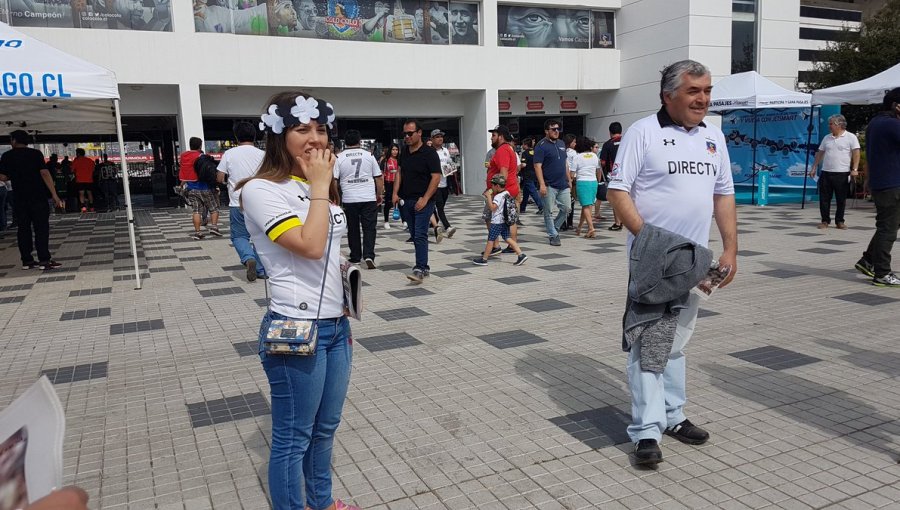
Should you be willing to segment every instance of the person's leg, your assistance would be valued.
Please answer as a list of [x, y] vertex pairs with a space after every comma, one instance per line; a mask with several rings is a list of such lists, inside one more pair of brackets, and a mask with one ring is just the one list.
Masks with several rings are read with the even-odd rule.
[[8, 190], [4, 184], [0, 183], [0, 231], [5, 231], [7, 227], [7, 198]]
[[246, 265], [248, 260], [255, 260], [257, 274], [264, 274], [264, 270], [261, 262], [251, 242], [249, 233], [246, 227], [244, 215], [239, 207], [229, 207], [230, 237], [233, 245], [240, 259], [241, 264]]
[[33, 239], [31, 213], [27, 204], [22, 200], [16, 201], [16, 206], [14, 210], [15, 218], [17, 225], [17, 242], [21, 259], [24, 266], [35, 262], [32, 253], [34, 245]]
[[451, 225], [446, 216], [445, 209], [446, 201], [449, 195], [449, 190], [446, 188], [438, 188], [435, 194], [435, 215], [445, 229], [449, 229]]
[[538, 208], [538, 210], [542, 210], [544, 208], [545, 204], [544, 200], [541, 196], [537, 187], [536, 181], [528, 181], [530, 186], [532, 190], [532, 194], [535, 204]]
[[319, 342], [324, 346], [324, 352], [317, 348], [317, 356], [322, 358], [326, 366], [320, 402], [312, 431], [310, 444], [303, 459], [303, 470], [308, 506], [314, 510], [323, 510], [333, 504], [331, 465], [334, 437], [341, 420], [343, 406], [346, 399], [351, 371], [352, 355], [351, 333], [349, 321], [345, 316], [334, 323], [326, 320], [325, 324], [335, 324], [331, 327], [321, 327], [319, 334]]
[[90, 209], [93, 210], [94, 206], [93, 190], [89, 189], [86, 192]]
[[352, 263], [358, 263], [361, 261], [362, 253], [360, 234], [360, 203], [349, 203], [345, 202], [343, 205], [347, 218], [348, 226], [348, 244], [350, 252], [349, 261]]
[[219, 196], [219, 192], [218, 188], [212, 188], [204, 193], [205, 202], [209, 217], [209, 224], [208, 229], [214, 233], [218, 233], [219, 207], [220, 203]]
[[[272, 433], [270, 460], [268, 470], [269, 490], [273, 509], [282, 510], [298, 509], [303, 507], [301, 484], [301, 465], [310, 445], [317, 414], [321, 406], [328, 369], [325, 344], [320, 337], [315, 356], [269, 355], [264, 353], [260, 355], [271, 390], [271, 411]], [[269, 311], [264, 318], [260, 328], [260, 343], [264, 337], [272, 318], [285, 319], [280, 315]]]
[[[558, 206], [557, 194], [559, 190], [548, 186], [546, 196], [544, 197], [543, 218], [544, 216], [545, 229], [549, 238], [553, 239], [559, 235], [558, 228], [553, 216], [554, 208]], [[562, 212], [558, 211], [557, 216]]]
[[31, 212], [31, 221], [34, 229], [35, 247], [37, 253], [38, 261], [42, 263], [48, 262], [52, 259], [49, 247], [49, 218], [50, 210], [48, 202], [43, 200], [39, 200], [29, 205]]
[[874, 273], [876, 278], [884, 277], [891, 272], [891, 250], [897, 238], [897, 232], [900, 225], [900, 188], [894, 188], [883, 191], [872, 192], [873, 201], [876, 207], [876, 231], [862, 257], [874, 266]]
[[825, 224], [830, 224], [830, 207], [833, 190], [830, 177], [828, 172], [823, 172], [820, 174], [819, 185], [819, 199], [821, 222]]
[[554, 224], [557, 230], [558, 231], [566, 220], [572, 208], [571, 201], [571, 192], [569, 187], [560, 190], [556, 190], [556, 202], [560, 212], [557, 215]]
[[360, 217], [363, 234], [363, 247], [362, 254], [364, 259], [375, 259], [376, 228], [378, 212], [376, 202], [373, 201], [360, 204]]
[[413, 204], [411, 218], [414, 224], [412, 229], [415, 249], [416, 267], [424, 271], [429, 271], [430, 267], [428, 264], [428, 233], [429, 221], [434, 209], [434, 203], [430, 202], [419, 211], [415, 211]]
[[844, 215], [846, 202], [850, 187], [849, 180], [849, 173], [836, 174], [836, 181], [834, 185], [836, 205], [835, 220], [835, 225], [840, 225], [845, 223], [845, 219]]
[[86, 207], [85, 198], [85, 190], [78, 185], [80, 189], [78, 190], [79, 200], [79, 204], [82, 208]]
[[631, 410], [632, 421], [627, 428], [627, 434], [632, 442], [636, 443], [643, 439], [652, 439], [660, 442], [666, 424], [666, 408], [663, 375], [641, 370], [640, 361], [641, 345], [637, 342], [632, 345], [627, 357], [626, 372], [631, 398]]
[[688, 307], [680, 311], [678, 318], [673, 345], [663, 375], [663, 383], [666, 414], [666, 427], [671, 428], [685, 420], [683, 409], [686, 401], [686, 392], [685, 388], [686, 376], [686, 363], [684, 350], [693, 333], [695, 327], [700, 300], [698, 296], [691, 294]]
[[393, 182], [384, 182], [384, 188], [385, 192], [384, 194], [383, 211], [384, 223], [389, 224], [391, 218], [392, 208]]

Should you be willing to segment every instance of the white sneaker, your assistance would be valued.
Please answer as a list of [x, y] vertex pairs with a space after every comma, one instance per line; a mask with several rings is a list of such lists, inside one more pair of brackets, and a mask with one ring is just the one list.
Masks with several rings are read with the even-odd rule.
[[405, 221], [401, 221], [401, 224], [404, 229], [408, 228], [407, 227], [407, 223]]
[[384, 222], [383, 227], [384, 230], [390, 230], [390, 226], [389, 222]]
[[454, 234], [455, 234], [457, 230], [456, 227], [452, 227], [452, 225], [450, 228], [446, 230], [445, 236], [448, 238], [452, 238]]

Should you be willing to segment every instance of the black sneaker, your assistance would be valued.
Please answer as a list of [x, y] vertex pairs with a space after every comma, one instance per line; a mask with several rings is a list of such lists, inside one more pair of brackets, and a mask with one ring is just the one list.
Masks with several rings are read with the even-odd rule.
[[655, 465], [663, 461], [663, 456], [656, 439], [642, 439], [635, 444], [634, 455], [636, 460], [636, 464], [640, 465], [651, 466]]
[[498, 247], [493, 247], [489, 255], [489, 257], [493, 257], [503, 253], [503, 250], [502, 249]]
[[198, 231], [191, 234], [190, 237], [195, 240], [201, 240], [205, 237], [204, 234]]
[[537, 215], [543, 215], [544, 211], [544, 209], [543, 208], [539, 208], [536, 212]]
[[511, 246], [507, 246], [506, 248], [500, 252], [506, 254], [515, 253], [515, 251]]
[[62, 264], [53, 260], [49, 260], [51, 261], [43, 262], [39, 263], [38, 268], [42, 270], [50, 270], [58, 268], [62, 266]]
[[32, 262], [28, 263], [23, 263], [22, 269], [25, 270], [36, 269], [40, 267], [40, 264], [36, 262]]
[[709, 438], [709, 433], [700, 427], [694, 425], [687, 419], [672, 427], [666, 429], [665, 433], [675, 438], [684, 443], [694, 445], [700, 445], [705, 443]]
[[258, 278], [257, 269], [257, 264], [255, 259], [248, 259], [245, 264], [246, 268], [246, 275], [248, 282], [253, 282]]
[[216, 227], [215, 226], [213, 227], [209, 227], [208, 229], [209, 233], [213, 235], [218, 237], [222, 237], [223, 235], [220, 230]]
[[868, 261], [864, 258], [860, 258], [855, 265], [855, 268], [861, 273], [867, 276], [875, 278], [874, 269], [874, 265]]
[[516, 263], [515, 261], [514, 264], [516, 266], [521, 266], [528, 258], [526, 254], [522, 253], [517, 257]]
[[472, 260], [473, 264], [480, 266], [484, 266], [488, 265], [488, 260], [483, 258], [484, 257], [479, 257]]
[[900, 279], [893, 273], [888, 273], [887, 275], [880, 277], [876, 277], [872, 279], [872, 284], [876, 286], [883, 287], [900, 288]]
[[413, 243], [414, 241], [413, 237], [410, 237], [404, 242], [409, 243]]
[[368, 269], [376, 269], [376, 265], [373, 259], [371, 258], [365, 258], [365, 263]]

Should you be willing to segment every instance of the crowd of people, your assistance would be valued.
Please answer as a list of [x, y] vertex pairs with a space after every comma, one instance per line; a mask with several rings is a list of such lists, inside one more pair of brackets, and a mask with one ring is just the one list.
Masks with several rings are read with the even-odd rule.
[[[351, 374], [352, 340], [345, 291], [349, 264], [376, 268], [377, 206], [383, 206], [383, 229], [389, 229], [395, 210], [415, 247], [414, 265], [407, 278], [418, 285], [430, 275], [428, 244], [456, 232], [445, 214], [448, 203], [447, 178], [456, 171], [443, 144], [444, 132], [434, 129], [426, 140], [421, 123], [412, 119], [403, 124], [403, 146], [391, 145], [379, 159], [362, 148], [359, 131], [345, 132], [346, 149], [335, 155], [328, 139], [336, 114], [331, 103], [299, 92], [282, 92], [265, 103], [258, 130], [264, 132], [265, 151], [255, 148], [257, 126], [239, 122], [233, 131], [238, 142], [218, 163], [202, 153], [200, 138], [190, 139], [190, 149], [181, 155], [181, 180], [192, 211], [193, 237], [201, 240], [204, 221], [210, 234], [219, 236], [216, 184], [228, 184], [231, 239], [251, 282], [264, 277], [272, 295], [258, 331], [258, 353], [271, 389], [272, 435], [268, 482], [273, 508], [356, 509], [332, 496], [331, 457]], [[609, 125], [610, 137], [603, 145], [585, 137], [561, 136], [559, 120], [546, 121], [542, 139], [525, 138], [518, 153], [509, 129], [501, 124], [490, 130], [492, 150], [488, 154], [484, 195], [485, 251], [472, 263], [485, 266], [493, 255], [516, 253], [516, 266], [528, 260], [517, 240], [519, 217], [532, 202], [542, 216], [549, 245], [560, 246], [560, 230], [568, 227], [593, 238], [598, 225], [600, 201], [609, 200], [613, 220], [609, 230], [628, 230], [629, 275], [622, 341], [633, 412], [628, 431], [637, 465], [656, 465], [664, 459], [659, 444], [663, 433], [691, 446], [706, 443], [709, 433], [686, 418], [686, 347], [696, 327], [699, 300], [691, 291], [713, 266], [725, 270], [720, 287], [726, 287], [738, 273], [737, 211], [727, 143], [719, 127], [705, 124], [712, 86], [709, 68], [687, 59], [670, 65], [661, 71], [659, 111], [634, 123], [623, 136], [619, 123]], [[870, 185], [876, 208], [876, 233], [856, 267], [880, 286], [900, 287], [900, 280], [890, 270], [891, 252], [900, 224], [900, 91], [899, 87], [885, 94], [883, 111], [869, 125], [867, 136]], [[55, 266], [47, 247], [49, 199], [62, 206], [42, 154], [29, 146], [31, 137], [22, 130], [11, 133], [13, 148], [0, 158], [0, 181], [14, 181], [20, 249], [24, 268]], [[850, 137], [842, 139], [843, 119], [834, 117], [832, 136], [820, 147], [826, 171], [857, 172], [858, 150]], [[713, 218], [722, 238], [722, 251], [716, 261], [707, 246]], [[341, 260], [341, 239], [349, 235], [349, 261]], [[576, 227], [570, 213], [576, 200], [581, 210]], [[827, 178], [835, 188], [844, 183], [844, 175]], [[836, 224], [845, 225], [840, 202]], [[831, 150], [847, 150], [850, 154], [832, 155]], [[823, 225], [831, 222], [823, 208]]]

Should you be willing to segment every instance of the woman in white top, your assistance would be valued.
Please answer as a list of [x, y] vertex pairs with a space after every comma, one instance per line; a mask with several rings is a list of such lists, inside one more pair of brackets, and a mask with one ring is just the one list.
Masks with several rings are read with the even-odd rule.
[[589, 238], [596, 237], [593, 222], [592, 207], [596, 199], [600, 172], [600, 160], [592, 150], [594, 143], [591, 139], [584, 137], [578, 137], [575, 148], [577, 155], [575, 156], [572, 170], [575, 175], [577, 196], [582, 209], [578, 225], [575, 232], [576, 236], [580, 235], [582, 227], [587, 222], [588, 231], [584, 237]]
[[[340, 420], [349, 382], [352, 348], [349, 320], [344, 316], [343, 293], [339, 251], [341, 238], [346, 234], [346, 218], [331, 187], [335, 157], [328, 148], [328, 129], [334, 123], [334, 112], [330, 104], [297, 92], [287, 92], [273, 96], [259, 126], [266, 134], [266, 151], [258, 174], [238, 184], [248, 230], [269, 277], [272, 299], [260, 327], [259, 354], [270, 385], [272, 406], [272, 441], [268, 477], [273, 509], [286, 509], [341, 510], [357, 508], [333, 499], [330, 469], [334, 436]], [[266, 353], [263, 342], [271, 321], [287, 319], [314, 320], [318, 329], [318, 342], [314, 355], [304, 356]], [[301, 475], [305, 482], [305, 499], [301, 489]]]

